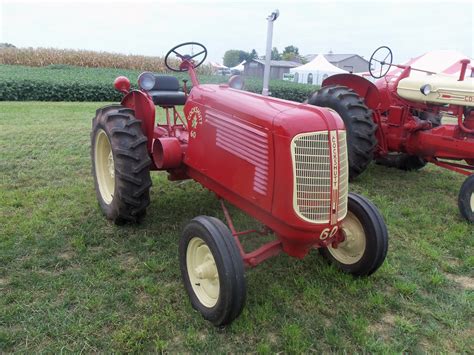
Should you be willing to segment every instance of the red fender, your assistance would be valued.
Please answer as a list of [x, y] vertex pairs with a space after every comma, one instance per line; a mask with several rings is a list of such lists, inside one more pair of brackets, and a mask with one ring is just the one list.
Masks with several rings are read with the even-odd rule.
[[366, 79], [360, 76], [352, 74], [337, 74], [326, 78], [322, 83], [322, 87], [327, 86], [340, 85], [345, 86], [354, 90], [360, 97], [364, 99], [365, 103], [370, 109], [374, 110], [384, 108], [384, 107], [389, 108], [390, 104], [388, 98], [384, 99], [379, 90], [373, 83]]
[[148, 152], [152, 152], [153, 137], [155, 124], [155, 106], [150, 96], [143, 92], [138, 90], [134, 90], [125, 95], [120, 103], [124, 106], [134, 110], [135, 112], [135, 117], [141, 121], [142, 121], [142, 128], [144, 135], [148, 138], [147, 147]]

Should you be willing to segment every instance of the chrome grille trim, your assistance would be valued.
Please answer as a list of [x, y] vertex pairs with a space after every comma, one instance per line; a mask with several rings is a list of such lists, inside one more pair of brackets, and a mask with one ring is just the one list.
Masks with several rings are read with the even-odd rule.
[[349, 175], [348, 168], [348, 157], [347, 150], [346, 131], [338, 131], [339, 153], [339, 162], [340, 166], [339, 175], [339, 190], [338, 213], [338, 221], [339, 221], [345, 218], [347, 214], [348, 194], [348, 179]]

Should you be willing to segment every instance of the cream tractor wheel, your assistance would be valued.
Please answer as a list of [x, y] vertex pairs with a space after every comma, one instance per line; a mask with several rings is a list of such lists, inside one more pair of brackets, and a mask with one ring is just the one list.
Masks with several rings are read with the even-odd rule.
[[341, 227], [345, 240], [339, 244], [337, 248], [328, 247], [329, 253], [338, 261], [343, 264], [347, 264], [348, 265], [357, 263], [361, 259], [364, 254], [366, 246], [366, 238], [364, 229], [362, 225], [352, 212], [348, 212], [347, 216], [342, 223]]
[[100, 195], [106, 204], [110, 204], [113, 199], [115, 188], [115, 167], [111, 144], [107, 135], [103, 129], [100, 129], [96, 135], [94, 153], [95, 151], [95, 168]]
[[388, 233], [384, 220], [377, 208], [366, 198], [353, 193], [349, 193], [348, 198], [348, 212], [340, 226], [340, 232], [345, 239], [335, 248], [330, 246], [326, 248], [320, 248], [319, 251], [328, 261], [343, 271], [351, 274], [355, 276], [366, 276], [371, 274], [377, 270], [382, 264], [386, 256], [388, 245]]
[[200, 302], [206, 307], [211, 308], [216, 305], [219, 295], [220, 288], [219, 283], [219, 276], [215, 260], [210, 249], [201, 238], [195, 237], [189, 242], [186, 256], [187, 266], [187, 270], [193, 290]]
[[184, 284], [192, 305], [205, 318], [217, 326], [222, 326], [230, 323], [239, 316], [245, 303], [246, 288], [243, 262], [235, 240], [227, 226], [214, 217], [200, 216], [193, 219], [185, 228], [181, 237], [179, 246], [180, 268]]

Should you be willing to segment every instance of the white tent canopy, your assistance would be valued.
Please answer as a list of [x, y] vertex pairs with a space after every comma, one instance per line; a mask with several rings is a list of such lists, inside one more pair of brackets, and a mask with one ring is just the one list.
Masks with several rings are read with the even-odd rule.
[[244, 70], [244, 65], [246, 62], [245, 60], [243, 61], [239, 64], [235, 66], [230, 68], [231, 71], [234, 70], [238, 71], [242, 73]]
[[290, 73], [295, 74], [295, 81], [299, 83], [304, 83], [316, 85], [320, 85], [324, 79], [332, 75], [342, 73], [346, 73], [348, 72], [335, 66], [330, 63], [324, 56], [320, 54], [310, 62], [301, 66], [296, 67], [290, 69]]
[[[410, 60], [403, 65], [409, 65], [413, 68], [425, 70], [446, 75], [450, 75], [458, 77], [461, 69], [460, 61], [463, 59], [470, 59], [469, 57], [460, 52], [453, 50], [433, 50]], [[410, 75], [412, 77], [421, 77], [428, 74], [417, 71], [412, 71]], [[401, 73], [402, 69], [394, 67], [391, 70], [388, 74], [397, 75]], [[466, 76], [470, 75], [472, 65], [472, 60], [467, 69]]]
[[219, 63], [215, 62], [212, 62], [212, 61], [208, 63], [215, 69], [227, 69], [229, 68]]

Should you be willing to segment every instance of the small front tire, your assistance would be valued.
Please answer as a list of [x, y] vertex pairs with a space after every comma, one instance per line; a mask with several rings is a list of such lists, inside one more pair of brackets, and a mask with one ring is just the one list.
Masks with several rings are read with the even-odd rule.
[[470, 175], [464, 182], [460, 190], [458, 198], [458, 204], [461, 215], [469, 222], [474, 223], [474, 175]]
[[382, 264], [386, 256], [388, 247], [388, 232], [383, 218], [378, 210], [368, 199], [356, 194], [350, 193], [348, 197], [348, 212], [346, 218], [342, 221], [341, 231], [346, 239], [335, 248], [331, 246], [319, 249], [320, 253], [331, 263], [343, 271], [351, 274], [355, 276], [367, 276], [375, 272]]
[[230, 231], [221, 221], [213, 217], [200, 216], [193, 219], [184, 229], [179, 245], [180, 268], [184, 284], [192, 305], [207, 320], [217, 326], [223, 326], [230, 323], [240, 315], [245, 304], [246, 288], [244, 265], [237, 244]]

